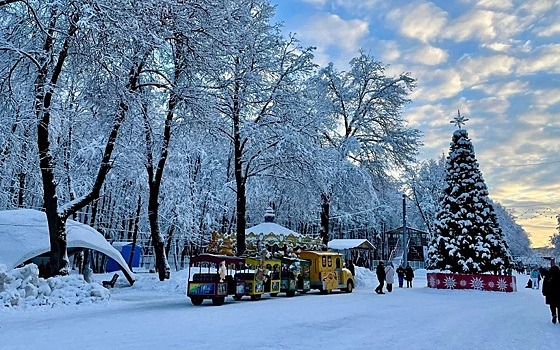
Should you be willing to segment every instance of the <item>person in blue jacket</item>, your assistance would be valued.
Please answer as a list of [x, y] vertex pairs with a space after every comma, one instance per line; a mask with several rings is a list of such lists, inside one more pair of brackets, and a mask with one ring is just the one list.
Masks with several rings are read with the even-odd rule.
[[399, 288], [402, 288], [403, 286], [405, 274], [405, 270], [401, 263], [395, 272], [397, 272]]
[[533, 268], [530, 274], [530, 275], [532, 282], [533, 289], [539, 289], [540, 274], [537, 268]]

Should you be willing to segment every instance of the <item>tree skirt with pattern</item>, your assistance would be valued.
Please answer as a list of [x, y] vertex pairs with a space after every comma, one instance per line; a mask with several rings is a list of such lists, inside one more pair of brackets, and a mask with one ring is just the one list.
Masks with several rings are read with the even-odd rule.
[[427, 273], [427, 279], [428, 287], [439, 289], [470, 289], [487, 291], [506, 292], [512, 292], [517, 291], [515, 276], [499, 275], [473, 274], [439, 273]]

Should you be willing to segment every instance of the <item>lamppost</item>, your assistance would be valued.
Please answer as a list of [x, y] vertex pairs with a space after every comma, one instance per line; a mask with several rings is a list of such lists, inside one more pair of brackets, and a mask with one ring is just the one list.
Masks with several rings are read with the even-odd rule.
[[382, 221], [382, 225], [381, 242], [381, 259], [384, 260], [386, 259], [385, 252], [385, 244], [386, 240], [385, 233], [386, 232], [385, 223], [386, 222]]
[[408, 246], [407, 242], [408, 238], [407, 236], [406, 217], [406, 195], [404, 194], [402, 195], [403, 215], [403, 261], [405, 268], [407, 265]]

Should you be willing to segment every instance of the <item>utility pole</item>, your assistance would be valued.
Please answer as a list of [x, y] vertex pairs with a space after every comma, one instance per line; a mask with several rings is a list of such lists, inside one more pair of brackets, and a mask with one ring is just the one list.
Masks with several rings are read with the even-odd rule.
[[381, 259], [383, 260], [387, 259], [385, 257], [385, 223], [383, 220], [382, 224], [382, 228], [381, 245]]
[[403, 215], [403, 261], [405, 268], [407, 265], [408, 246], [407, 241], [408, 237], [407, 237], [406, 216], [406, 195], [404, 194], [402, 195]]

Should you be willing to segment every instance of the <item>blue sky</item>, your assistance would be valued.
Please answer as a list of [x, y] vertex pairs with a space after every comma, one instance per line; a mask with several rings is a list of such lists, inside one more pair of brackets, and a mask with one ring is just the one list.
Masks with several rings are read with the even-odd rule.
[[277, 7], [276, 21], [283, 21], [286, 33], [296, 33], [304, 46], [316, 46], [316, 62], [322, 66], [332, 61], [339, 69], [344, 69], [361, 47], [391, 68], [392, 73], [410, 72], [419, 82], [411, 97], [413, 101], [404, 111], [405, 118], [424, 133], [421, 159], [434, 158], [447, 153], [454, 127], [449, 122], [459, 110], [469, 119], [466, 127], [473, 142], [483, 175], [489, 188], [491, 198], [513, 210], [517, 220], [528, 232], [534, 246], [547, 245], [549, 236], [556, 232], [556, 216], [560, 211], [560, 0], [460, 0], [456, 1], [306, 0], [271, 0]]

